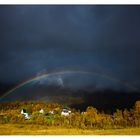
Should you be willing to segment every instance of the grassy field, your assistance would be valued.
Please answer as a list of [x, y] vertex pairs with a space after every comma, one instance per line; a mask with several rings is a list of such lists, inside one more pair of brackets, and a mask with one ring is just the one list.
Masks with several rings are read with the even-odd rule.
[[112, 129], [100, 130], [96, 129], [86, 130], [70, 128], [59, 128], [49, 127], [42, 125], [31, 125], [13, 124], [0, 124], [0, 135], [140, 135], [140, 128], [136, 128], [118, 129]]

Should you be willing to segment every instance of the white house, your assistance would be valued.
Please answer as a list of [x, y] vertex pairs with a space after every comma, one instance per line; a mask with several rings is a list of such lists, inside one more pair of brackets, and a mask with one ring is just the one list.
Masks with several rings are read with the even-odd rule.
[[69, 116], [71, 113], [72, 112], [68, 109], [64, 108], [61, 113], [61, 116]]
[[52, 114], [54, 114], [54, 110], [50, 110], [49, 113], [50, 114], [54, 115]]
[[23, 114], [25, 119], [30, 119], [30, 117], [24, 108], [23, 110], [22, 108], [21, 112], [22, 116]]
[[28, 113], [24, 113], [25, 120], [26, 119], [30, 119], [30, 115], [29, 117]]
[[45, 113], [44, 109], [41, 109], [39, 112], [40, 114], [44, 114]]

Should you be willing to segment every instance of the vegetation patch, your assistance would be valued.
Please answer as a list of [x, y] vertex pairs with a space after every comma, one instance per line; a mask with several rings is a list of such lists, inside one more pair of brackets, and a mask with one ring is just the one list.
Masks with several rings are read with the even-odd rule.
[[[116, 110], [115, 112], [111, 114], [107, 114], [102, 111], [98, 111], [97, 109], [92, 106], [88, 106], [86, 110], [83, 112], [74, 108], [69, 109], [70, 114], [65, 115], [61, 113], [64, 109], [64, 106], [60, 104], [54, 103], [49, 104], [40, 102], [17, 102], [1, 103], [0, 106], [0, 134], [3, 135], [11, 135], [9, 134], [16, 135], [20, 134], [31, 135], [37, 135], [44, 134], [46, 135], [51, 134], [56, 135], [54, 134], [67, 135], [67, 134], [74, 135], [82, 135], [80, 134], [87, 135], [95, 134], [104, 135], [123, 135], [121, 134], [130, 135], [136, 134], [139, 135], [140, 133], [140, 101], [137, 101], [133, 107], [129, 109], [130, 110], [126, 109], [121, 110], [117, 109]], [[28, 120], [21, 114], [21, 110], [24, 108], [30, 116]]]

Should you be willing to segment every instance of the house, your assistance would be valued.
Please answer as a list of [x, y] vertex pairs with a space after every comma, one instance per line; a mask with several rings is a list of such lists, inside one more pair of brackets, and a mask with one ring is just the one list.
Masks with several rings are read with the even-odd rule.
[[71, 114], [71, 110], [67, 108], [63, 108], [65, 109], [62, 109], [61, 116], [69, 116]]
[[54, 114], [54, 110], [50, 110], [49, 113], [49, 114], [53, 115]]
[[27, 119], [25, 120], [30, 119], [30, 117], [27, 112], [26, 109], [22, 109], [21, 112], [22, 115], [24, 115], [24, 118]]
[[44, 109], [40, 109], [39, 113], [42, 114], [46, 113], [45, 112]]

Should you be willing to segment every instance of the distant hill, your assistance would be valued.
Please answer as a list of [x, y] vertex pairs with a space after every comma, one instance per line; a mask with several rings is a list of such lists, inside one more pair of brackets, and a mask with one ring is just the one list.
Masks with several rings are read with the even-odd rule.
[[137, 100], [140, 100], [140, 93], [136, 92], [124, 92], [116, 91], [108, 89], [100, 90], [89, 92], [87, 91], [83, 92], [81, 90], [78, 94], [83, 96], [84, 103], [78, 104], [73, 104], [72, 106], [76, 108], [78, 108], [82, 110], [86, 108], [87, 106], [91, 105], [95, 107], [99, 110], [104, 110], [106, 112], [113, 112], [117, 109], [131, 108]]

